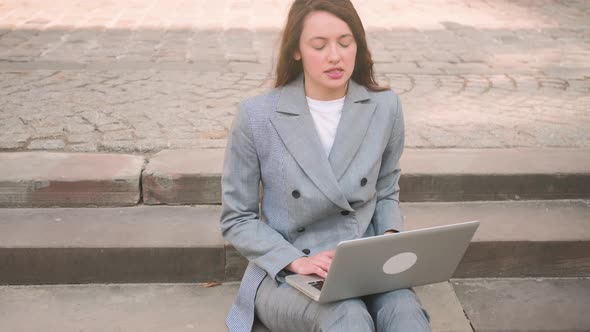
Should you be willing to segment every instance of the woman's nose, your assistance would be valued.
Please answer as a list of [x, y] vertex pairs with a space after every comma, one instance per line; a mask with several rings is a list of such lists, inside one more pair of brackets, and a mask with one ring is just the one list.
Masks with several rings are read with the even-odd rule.
[[329, 47], [328, 54], [328, 60], [331, 62], [338, 62], [340, 59], [340, 54], [338, 49], [336, 45], [332, 45]]

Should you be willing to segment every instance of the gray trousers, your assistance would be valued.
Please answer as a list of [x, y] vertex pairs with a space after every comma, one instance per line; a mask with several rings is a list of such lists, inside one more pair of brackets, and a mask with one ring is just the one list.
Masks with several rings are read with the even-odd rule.
[[415, 332], [430, 331], [429, 318], [413, 291], [408, 289], [399, 290], [357, 298], [322, 304], [314, 301], [299, 291], [284, 283], [280, 284], [266, 276], [258, 290], [255, 302], [255, 310], [258, 318], [270, 331], [324, 331], [359, 331], [410, 331]]

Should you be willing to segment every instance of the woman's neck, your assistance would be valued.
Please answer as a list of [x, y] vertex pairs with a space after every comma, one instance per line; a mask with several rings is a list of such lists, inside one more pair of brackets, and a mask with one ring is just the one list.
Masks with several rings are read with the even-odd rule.
[[304, 82], [305, 95], [310, 98], [315, 100], [322, 101], [327, 101], [340, 99], [346, 96], [348, 84], [348, 81], [343, 87], [335, 89], [318, 89], [317, 87], [311, 88]]

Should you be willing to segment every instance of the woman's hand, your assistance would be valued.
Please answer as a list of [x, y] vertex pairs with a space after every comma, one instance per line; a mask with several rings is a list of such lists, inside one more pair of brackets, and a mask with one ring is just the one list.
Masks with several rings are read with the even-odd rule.
[[313, 256], [307, 257], [301, 257], [295, 260], [289, 264], [286, 268], [288, 270], [295, 273], [305, 275], [315, 274], [323, 278], [326, 278], [335, 253], [335, 250], [329, 251], [323, 251]]

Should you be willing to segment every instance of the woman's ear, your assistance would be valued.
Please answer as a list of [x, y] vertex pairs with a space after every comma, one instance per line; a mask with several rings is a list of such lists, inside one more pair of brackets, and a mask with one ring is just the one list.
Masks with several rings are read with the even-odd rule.
[[297, 61], [301, 60], [301, 55], [299, 51], [295, 51], [294, 56], [293, 54], [293, 58]]

